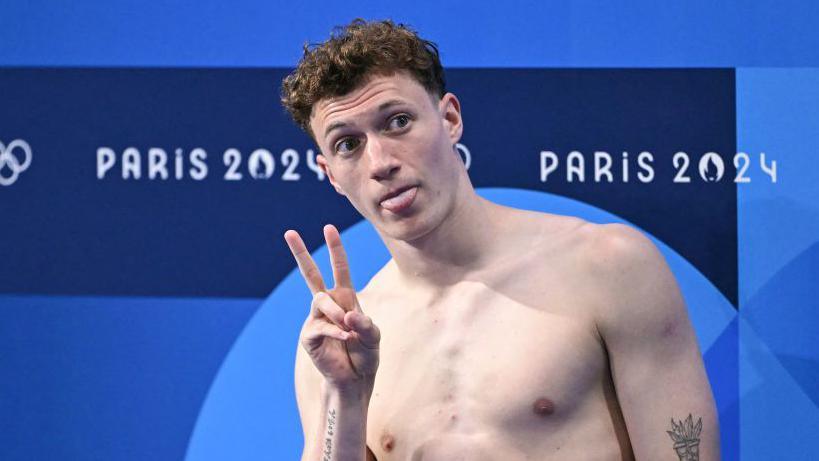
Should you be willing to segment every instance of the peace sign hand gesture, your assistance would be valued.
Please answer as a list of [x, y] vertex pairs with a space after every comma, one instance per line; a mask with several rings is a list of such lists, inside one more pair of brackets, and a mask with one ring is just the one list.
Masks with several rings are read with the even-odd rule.
[[359, 304], [351, 281], [350, 270], [338, 230], [333, 225], [325, 225], [324, 234], [329, 250], [335, 286], [330, 290], [326, 290], [320, 271], [307, 250], [299, 234], [293, 230], [288, 230], [284, 237], [313, 296], [310, 313], [301, 333], [300, 341], [316, 367], [328, 382], [339, 387], [345, 387], [367, 379], [371, 383], [379, 365], [379, 353], [380, 331], [370, 318], [364, 314]]

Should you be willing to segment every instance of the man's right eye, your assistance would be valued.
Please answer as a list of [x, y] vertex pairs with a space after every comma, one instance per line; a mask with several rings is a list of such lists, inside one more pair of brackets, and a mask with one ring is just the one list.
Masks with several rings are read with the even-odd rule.
[[353, 150], [357, 147], [359, 142], [356, 138], [344, 138], [338, 141], [335, 145], [335, 151], [338, 153], [344, 153], [349, 152]]

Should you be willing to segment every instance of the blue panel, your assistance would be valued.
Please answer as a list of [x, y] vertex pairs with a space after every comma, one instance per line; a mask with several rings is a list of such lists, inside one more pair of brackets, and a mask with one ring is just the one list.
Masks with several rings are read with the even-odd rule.
[[0, 459], [8, 461], [55, 460], [179, 460], [184, 455], [186, 444], [205, 394], [228, 349], [249, 317], [260, 305], [261, 300], [58, 297], [0, 295]]
[[814, 157], [819, 138], [819, 69], [737, 69], [737, 129], [738, 149], [758, 157], [764, 151], [769, 167], [773, 159], [777, 162], [777, 183], [764, 176], [738, 188], [738, 226], [741, 315], [740, 335], [741, 349], [740, 386], [743, 397], [741, 403], [742, 453], [748, 459], [815, 459], [815, 445], [812, 430], [819, 422], [819, 283], [819, 180]]
[[819, 240], [819, 171], [816, 167], [816, 149], [819, 141], [819, 69], [738, 69], [737, 74], [737, 150], [749, 153], [754, 161], [750, 168], [760, 173], [760, 153], [765, 153], [768, 166], [775, 160], [777, 165], [777, 182], [773, 183], [768, 175], [756, 175], [750, 183], [738, 188], [739, 267], [741, 280], [740, 299], [744, 302], [750, 299], [777, 271], [807, 248]]
[[747, 303], [743, 304], [743, 316], [795, 380], [806, 394], [819, 407], [819, 315], [819, 243], [816, 243], [795, 258], [776, 274]]
[[[786, 460], [791, 461], [811, 461], [816, 459], [815, 428], [819, 427], [819, 408], [814, 404], [754, 330], [742, 317], [742, 312], [740, 308], [740, 366], [741, 390], [740, 423], [742, 430], [740, 448], [743, 460], [752, 461]], [[749, 376], [753, 382], [745, 382]]]
[[[34, 159], [13, 185], [0, 187], [0, 214], [11, 224], [0, 227], [0, 251], [7, 263], [0, 266], [0, 292], [170, 296], [262, 297], [289, 271], [290, 255], [280, 236], [289, 227], [311, 230], [304, 235], [309, 249], [322, 244], [321, 225], [331, 221], [342, 229], [361, 219], [357, 212], [309, 167], [311, 141], [290, 122], [276, 99], [276, 87], [285, 71], [265, 69], [0, 69], [0, 90], [12, 111], [0, 111], [0, 142], [28, 141]], [[732, 70], [477, 69], [449, 72], [450, 87], [463, 100], [464, 142], [471, 150], [470, 178], [475, 187], [511, 187], [544, 190], [588, 203], [620, 216], [667, 243], [702, 271], [733, 305], [736, 301], [736, 187], [728, 173], [718, 182], [704, 181], [695, 167], [705, 152], [715, 151], [728, 166], [735, 149], [734, 74]], [[276, 169], [271, 176], [254, 178], [253, 155], [264, 151]], [[584, 179], [567, 179], [569, 152], [582, 153]], [[541, 174], [541, 151], [554, 151], [558, 164], [546, 181]], [[161, 149], [168, 176], [150, 174], [151, 149]], [[637, 157], [643, 151], [651, 152], [651, 180], [640, 181]], [[611, 163], [608, 176], [594, 177], [596, 152], [605, 150]], [[674, 166], [673, 155], [685, 150], [692, 162], [685, 171]], [[228, 180], [231, 148], [236, 149], [239, 180]], [[111, 169], [100, 168], [100, 147], [111, 148]], [[196, 180], [196, 152], [202, 152], [207, 174]], [[284, 153], [292, 148], [300, 162], [289, 171]], [[128, 174], [126, 158], [134, 158], [140, 178]], [[678, 172], [689, 175], [691, 183], [674, 183]]]
[[389, 17], [413, 25], [441, 46], [445, 65], [460, 67], [593, 67], [655, 67], [819, 66], [819, 7], [813, 1], [717, 2], [702, 0], [680, 2], [630, 1], [517, 2], [512, 4], [484, 1], [439, 2], [430, 0], [398, 3], [371, 0], [353, 3], [322, 0], [307, 2], [242, 0], [231, 2], [213, 0], [149, 3], [131, 0], [77, 2], [40, 0], [3, 3], [0, 9], [0, 65], [186, 66], [294, 66], [304, 41], [323, 41], [331, 27], [359, 16], [374, 19]]
[[719, 338], [708, 349], [703, 351], [703, 357], [718, 410], [721, 439], [721, 451], [723, 460], [740, 460], [740, 428], [739, 411], [740, 405], [738, 379], [739, 381], [738, 344], [739, 335], [738, 318], [734, 317], [733, 321], [723, 330]]

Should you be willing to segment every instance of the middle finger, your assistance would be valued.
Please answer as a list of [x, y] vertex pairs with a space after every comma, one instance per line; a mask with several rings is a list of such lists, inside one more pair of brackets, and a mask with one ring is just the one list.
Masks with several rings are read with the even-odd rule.
[[349, 266], [344, 248], [338, 230], [332, 225], [329, 224], [324, 227], [324, 234], [330, 256], [331, 264], [333, 272], [335, 287], [352, 288], [352, 284]]

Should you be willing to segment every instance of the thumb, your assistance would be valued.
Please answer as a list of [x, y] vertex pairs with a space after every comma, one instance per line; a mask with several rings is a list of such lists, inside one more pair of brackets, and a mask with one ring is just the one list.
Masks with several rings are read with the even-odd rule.
[[357, 334], [360, 343], [365, 347], [371, 349], [378, 349], [380, 341], [380, 331], [377, 326], [373, 323], [372, 319], [359, 311], [350, 311], [345, 314], [344, 319], [345, 324], [353, 331]]

